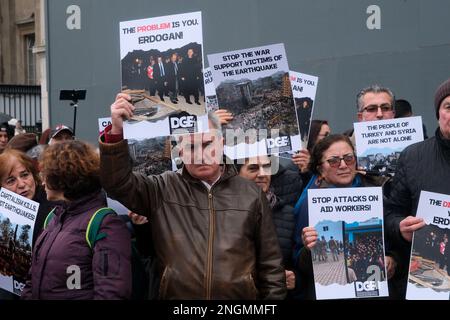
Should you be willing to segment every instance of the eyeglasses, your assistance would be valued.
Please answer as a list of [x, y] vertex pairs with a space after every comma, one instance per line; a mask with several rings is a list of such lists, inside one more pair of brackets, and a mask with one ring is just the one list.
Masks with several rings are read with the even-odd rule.
[[345, 164], [348, 166], [350, 166], [354, 164], [356, 160], [354, 154], [347, 154], [342, 157], [341, 157], [334, 156], [324, 161], [327, 161], [331, 168], [338, 168], [340, 165], [342, 160], [344, 160]]
[[378, 109], [381, 109], [382, 113], [386, 113], [392, 111], [393, 109], [391, 105], [389, 104], [383, 104], [381, 105], [370, 105], [365, 107], [360, 111], [362, 112], [366, 111], [368, 113], [374, 113], [378, 112]]

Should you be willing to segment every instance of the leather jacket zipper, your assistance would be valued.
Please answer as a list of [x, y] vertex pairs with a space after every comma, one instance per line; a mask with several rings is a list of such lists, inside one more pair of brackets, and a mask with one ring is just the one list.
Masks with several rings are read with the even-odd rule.
[[212, 276], [213, 252], [214, 239], [215, 219], [215, 214], [213, 206], [213, 197], [211, 192], [208, 192], [209, 211], [210, 215], [209, 224], [208, 250], [207, 260], [206, 281], [206, 299], [209, 300], [211, 299]]

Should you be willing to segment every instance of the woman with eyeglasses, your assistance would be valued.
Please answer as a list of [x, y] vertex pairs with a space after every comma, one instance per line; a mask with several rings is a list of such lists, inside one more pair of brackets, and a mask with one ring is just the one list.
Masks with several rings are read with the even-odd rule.
[[[301, 299], [315, 299], [314, 279], [312, 265], [311, 254], [310, 250], [318, 243], [318, 234], [313, 226], [309, 226], [308, 217], [308, 204], [307, 189], [330, 188], [359, 187], [368, 187], [381, 186], [386, 182], [387, 178], [383, 177], [372, 177], [365, 176], [357, 172], [356, 167], [356, 159], [354, 147], [348, 137], [340, 134], [335, 134], [326, 137], [316, 144], [312, 151], [309, 167], [313, 175], [298, 201], [294, 209], [294, 214], [296, 221], [295, 233], [294, 262], [297, 268], [300, 279], [298, 293], [297, 297]], [[387, 265], [388, 273], [388, 278], [393, 272], [393, 265]], [[387, 264], [394, 263], [388, 257]]]

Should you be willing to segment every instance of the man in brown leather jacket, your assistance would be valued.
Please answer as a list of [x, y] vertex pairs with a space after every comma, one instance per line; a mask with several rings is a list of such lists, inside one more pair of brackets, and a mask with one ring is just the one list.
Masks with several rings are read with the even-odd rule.
[[156, 254], [159, 261], [161, 279], [159, 295], [161, 299], [283, 299], [286, 294], [285, 276], [280, 249], [266, 198], [261, 189], [254, 183], [238, 176], [233, 166], [221, 164], [223, 144], [219, 122], [210, 115], [210, 133], [184, 135], [180, 142], [184, 167], [177, 172], [168, 172], [155, 176], [148, 176], [132, 173], [127, 143], [123, 138], [123, 119], [132, 117], [134, 108], [127, 94], [119, 93], [111, 107], [112, 126], [100, 142], [102, 184], [109, 196], [118, 200], [134, 212], [149, 217]]

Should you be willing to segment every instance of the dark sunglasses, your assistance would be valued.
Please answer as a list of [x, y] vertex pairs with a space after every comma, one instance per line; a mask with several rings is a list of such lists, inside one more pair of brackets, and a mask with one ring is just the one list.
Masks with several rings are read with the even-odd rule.
[[324, 161], [327, 161], [331, 168], [338, 168], [343, 159], [347, 166], [350, 166], [354, 164], [356, 160], [354, 154], [347, 154], [342, 157], [341, 157], [334, 156]]

